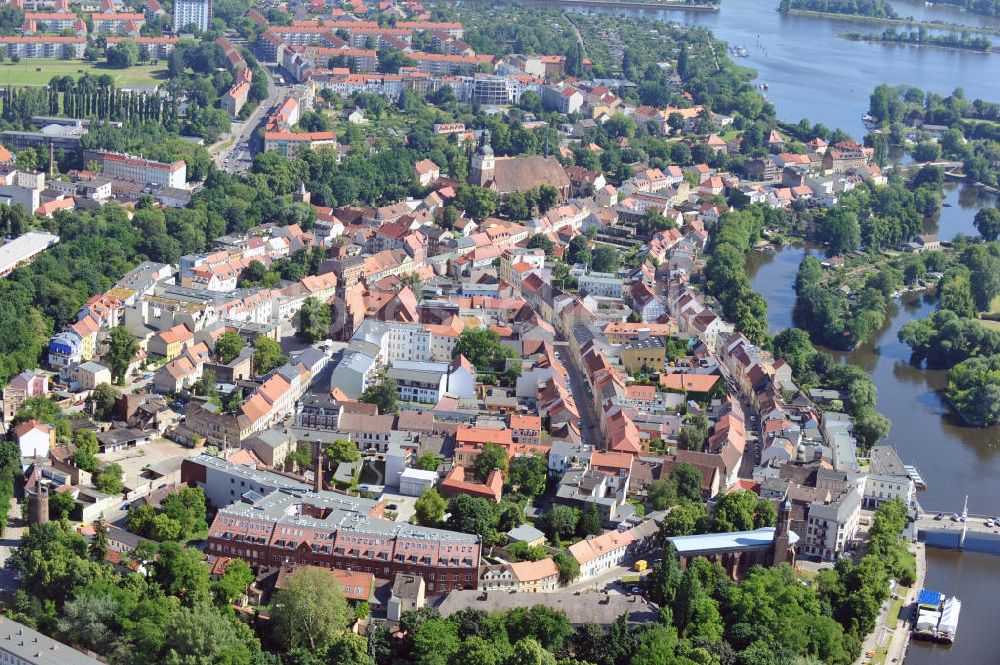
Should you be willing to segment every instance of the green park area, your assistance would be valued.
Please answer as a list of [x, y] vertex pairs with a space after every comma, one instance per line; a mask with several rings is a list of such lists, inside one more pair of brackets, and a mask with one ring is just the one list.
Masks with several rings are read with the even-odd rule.
[[139, 65], [125, 69], [108, 68], [105, 64], [75, 60], [41, 59], [24, 59], [16, 63], [9, 60], [0, 63], [0, 86], [44, 86], [55, 76], [69, 75], [75, 77], [88, 73], [95, 75], [109, 74], [119, 87], [138, 86], [156, 86], [163, 82], [166, 70], [163, 64], [149, 65]]

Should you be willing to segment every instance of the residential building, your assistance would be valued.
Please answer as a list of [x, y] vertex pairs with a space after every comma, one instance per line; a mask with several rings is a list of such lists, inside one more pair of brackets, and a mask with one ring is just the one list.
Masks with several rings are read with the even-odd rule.
[[49, 389], [48, 376], [43, 374], [37, 374], [31, 371], [26, 370], [11, 379], [10, 383], [3, 389], [3, 420], [9, 423], [13, 419], [24, 402], [29, 399], [47, 396]]
[[586, 580], [621, 564], [635, 539], [629, 530], [623, 532], [616, 529], [609, 531], [597, 536], [591, 536], [570, 546], [568, 551], [577, 561], [580, 565], [580, 580]]
[[33, 420], [21, 422], [14, 430], [14, 436], [20, 450], [21, 457], [39, 457], [44, 458], [48, 457], [50, 448], [55, 445], [55, 427]]
[[173, 10], [173, 24], [175, 33], [182, 33], [187, 28], [192, 25], [202, 32], [208, 31], [212, 18], [212, 0], [175, 0]]
[[910, 472], [892, 447], [885, 445], [873, 447], [869, 453], [869, 467], [865, 482], [863, 502], [865, 508], [876, 509], [883, 503], [897, 499], [907, 506], [912, 506], [915, 500], [916, 488]]
[[479, 591], [504, 591], [526, 593], [553, 592], [557, 590], [559, 585], [559, 572], [552, 558], [545, 558], [540, 560], [490, 565], [483, 568], [479, 584]]

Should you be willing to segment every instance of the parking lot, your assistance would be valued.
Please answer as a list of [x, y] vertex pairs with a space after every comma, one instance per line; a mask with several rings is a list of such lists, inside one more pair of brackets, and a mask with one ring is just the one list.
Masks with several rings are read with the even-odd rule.
[[161, 437], [156, 437], [148, 444], [140, 447], [122, 451], [100, 455], [100, 459], [105, 462], [114, 462], [119, 464], [125, 472], [126, 485], [134, 484], [135, 480], [139, 477], [145, 467], [175, 458], [186, 458], [199, 454], [202, 450], [189, 448]]
[[[383, 492], [381, 498], [387, 511], [397, 512], [396, 522], [408, 522], [415, 512], [415, 502], [417, 497], [406, 496], [388, 492]], [[391, 510], [390, 506], [396, 506], [395, 510]]]

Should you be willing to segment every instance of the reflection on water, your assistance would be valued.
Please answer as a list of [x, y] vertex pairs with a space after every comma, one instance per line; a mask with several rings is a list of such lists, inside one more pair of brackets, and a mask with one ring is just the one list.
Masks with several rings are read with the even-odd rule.
[[927, 548], [928, 572], [927, 587], [962, 599], [963, 603], [956, 643], [952, 646], [916, 641], [912, 642], [905, 659], [906, 665], [939, 665], [946, 663], [969, 665], [991, 665], [999, 662], [996, 633], [997, 629], [996, 599], [1000, 593], [1000, 577], [997, 573], [1000, 557], [986, 554]]

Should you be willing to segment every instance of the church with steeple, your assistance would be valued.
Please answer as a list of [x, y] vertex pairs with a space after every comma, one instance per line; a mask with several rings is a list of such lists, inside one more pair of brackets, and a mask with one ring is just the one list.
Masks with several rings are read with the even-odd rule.
[[571, 187], [570, 181], [561, 164], [553, 156], [496, 157], [493, 150], [490, 131], [487, 129], [482, 132], [478, 146], [470, 161], [469, 176], [468, 180], [469, 184], [487, 188], [502, 196], [517, 192], [524, 192], [546, 184], [556, 188], [562, 200], [566, 200], [569, 196]]

